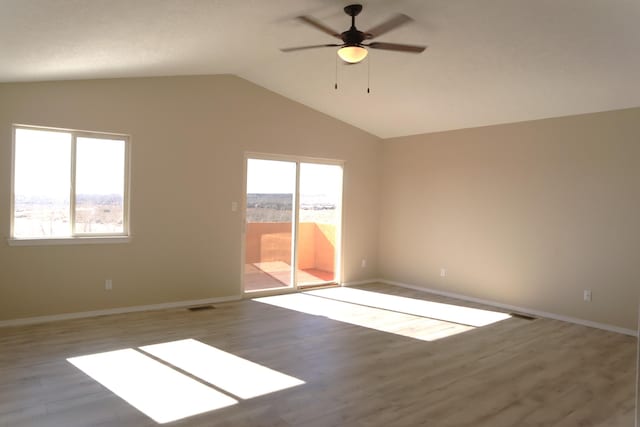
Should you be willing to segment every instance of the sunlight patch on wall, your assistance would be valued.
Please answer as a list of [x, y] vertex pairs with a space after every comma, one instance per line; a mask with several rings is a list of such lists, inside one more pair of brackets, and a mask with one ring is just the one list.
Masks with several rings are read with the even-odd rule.
[[158, 423], [165, 423], [236, 404], [236, 400], [174, 370], [133, 349], [120, 350], [66, 359], [72, 364], [100, 383], [112, 392], [151, 418]]
[[433, 341], [454, 335], [474, 329], [472, 326], [439, 320], [415, 315], [336, 300], [303, 293], [256, 298], [254, 301], [309, 314], [326, 317], [333, 320], [380, 331], [426, 341]]
[[500, 312], [429, 301], [352, 288], [342, 287], [306, 292], [309, 294], [326, 298], [399, 312], [477, 327], [481, 327], [510, 318], [509, 314]]
[[294, 377], [279, 372], [221, 350], [193, 339], [186, 339], [177, 341], [141, 347], [142, 350], [179, 368], [215, 386], [243, 399], [248, 399], [304, 384], [305, 382]]

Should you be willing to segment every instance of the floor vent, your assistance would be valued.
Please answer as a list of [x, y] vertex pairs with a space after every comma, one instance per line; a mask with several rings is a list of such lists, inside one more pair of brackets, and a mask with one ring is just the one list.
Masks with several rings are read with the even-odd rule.
[[188, 310], [191, 311], [197, 311], [212, 310], [216, 308], [212, 305], [200, 305], [202, 306], [197, 306], [189, 307]]
[[534, 317], [518, 313], [509, 313], [509, 315], [513, 317], [531, 321], [537, 319]]

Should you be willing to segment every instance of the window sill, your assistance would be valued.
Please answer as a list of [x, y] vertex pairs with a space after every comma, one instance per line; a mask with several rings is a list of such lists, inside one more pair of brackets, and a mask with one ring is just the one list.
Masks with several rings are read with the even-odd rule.
[[74, 245], [101, 244], [118, 244], [129, 243], [131, 240], [131, 236], [103, 236], [99, 237], [79, 237], [57, 238], [23, 238], [12, 238], [7, 240], [9, 246], [51, 246]]

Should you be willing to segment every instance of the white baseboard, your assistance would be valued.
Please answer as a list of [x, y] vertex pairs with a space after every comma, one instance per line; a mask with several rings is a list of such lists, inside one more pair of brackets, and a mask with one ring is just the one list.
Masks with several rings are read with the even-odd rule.
[[0, 327], [19, 326], [65, 320], [94, 317], [98, 316], [127, 313], [168, 309], [202, 305], [234, 301], [242, 299], [240, 295], [234, 296], [181, 301], [148, 305], [124, 307], [91, 311], [68, 313], [52, 315], [13, 319], [0, 321]]
[[472, 297], [461, 294], [433, 289], [421, 286], [413, 285], [385, 279], [378, 279], [362, 282], [345, 283], [344, 286], [351, 286], [369, 283], [382, 283], [406, 288], [414, 290], [476, 303], [478, 303], [519, 313], [571, 323], [637, 337], [639, 332], [634, 330], [587, 320], [542, 311], [533, 309], [505, 304], [490, 300]]

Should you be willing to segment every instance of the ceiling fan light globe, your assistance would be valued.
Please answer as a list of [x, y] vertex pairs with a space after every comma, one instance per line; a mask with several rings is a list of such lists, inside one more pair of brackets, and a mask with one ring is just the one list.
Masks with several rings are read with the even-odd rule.
[[346, 46], [341, 48], [337, 52], [338, 56], [345, 62], [353, 64], [358, 63], [365, 59], [368, 53], [367, 49], [363, 47], [359, 46]]

